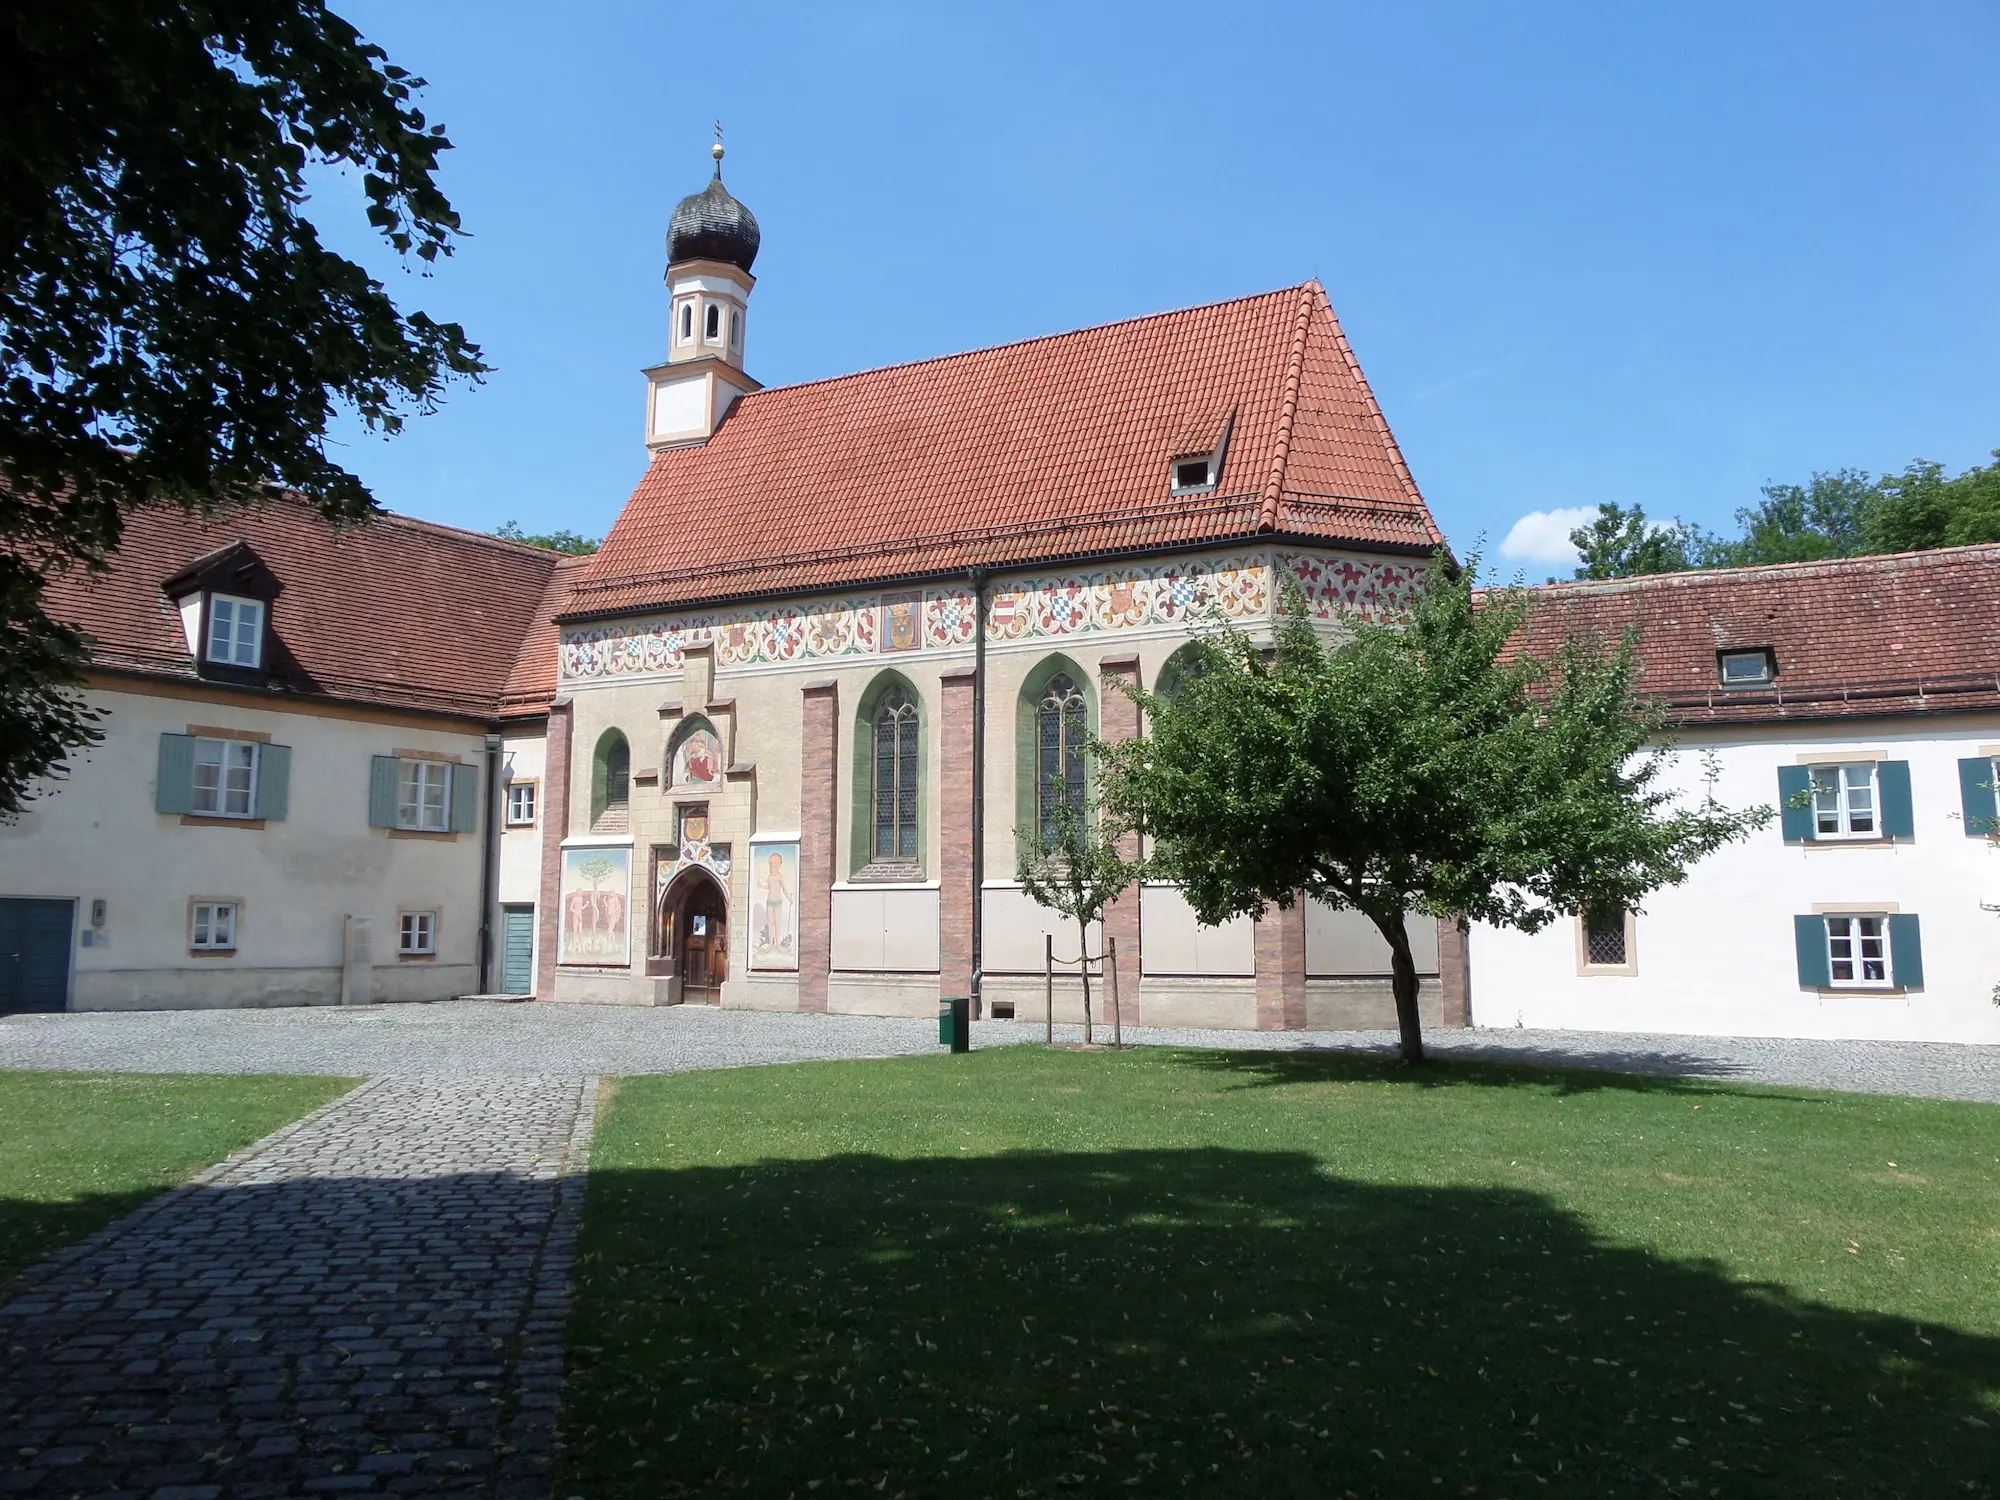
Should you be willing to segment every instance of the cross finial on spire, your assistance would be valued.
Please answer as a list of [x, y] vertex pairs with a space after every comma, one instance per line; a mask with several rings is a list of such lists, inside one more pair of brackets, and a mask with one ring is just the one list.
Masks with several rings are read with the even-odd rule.
[[720, 166], [725, 153], [723, 141], [723, 130], [722, 123], [718, 120], [714, 124], [715, 141], [711, 148], [711, 154], [716, 163], [716, 176], [720, 176]]

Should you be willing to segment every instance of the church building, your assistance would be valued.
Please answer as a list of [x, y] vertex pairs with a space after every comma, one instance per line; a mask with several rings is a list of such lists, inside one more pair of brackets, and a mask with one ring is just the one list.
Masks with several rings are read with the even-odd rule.
[[[201, 517], [141, 510], [105, 573], [51, 579], [51, 610], [93, 640], [85, 697], [104, 734], [0, 831], [0, 1011], [358, 1004], [496, 994], [542, 1001], [928, 1016], [959, 995], [990, 1018], [1043, 1019], [1050, 957], [1056, 1018], [1080, 1017], [1077, 934], [1023, 894], [1016, 866], [1061, 806], [1089, 803], [1091, 745], [1146, 732], [1128, 688], [1170, 692], [1192, 638], [1218, 616], [1267, 637], [1289, 578], [1327, 631], [1400, 611], [1443, 539], [1318, 283], [826, 380], [766, 389], [750, 374], [758, 224], [722, 183], [720, 147], [713, 180], [672, 212], [659, 362], [643, 373], [648, 468], [598, 554], [579, 558], [397, 516], [338, 531], [296, 497]], [[1775, 810], [1772, 822], [1629, 912], [1591, 912], [1528, 934], [1411, 918], [1425, 1024], [1992, 1042], [1999, 1040], [2000, 690], [1991, 644], [2000, 544], [1882, 557], [1537, 588], [1525, 636], [1546, 651], [1564, 634], [1639, 635], [1643, 691], [1665, 704], [1679, 744], [1663, 785]], [[1171, 883], [1126, 891], [1088, 945], [1111, 956], [1125, 1025], [1283, 1029], [1391, 1027], [1388, 947], [1360, 916], [1311, 903], [1205, 928]]]
[[[644, 435], [652, 461], [599, 554], [564, 576], [545, 754], [535, 993], [544, 1000], [930, 1015], [941, 996], [972, 995], [985, 1015], [1041, 1016], [1046, 933], [1061, 964], [1057, 1016], [1076, 1012], [1076, 934], [1026, 899], [1015, 879], [1017, 851], [1050, 817], [1051, 798], [1088, 796], [1090, 736], [1115, 742], [1141, 731], [1127, 687], [1170, 683], [1179, 653], [1213, 609], [1254, 632], [1269, 629], [1282, 577], [1295, 578], [1321, 619], [1395, 608], [1443, 541], [1320, 284], [804, 384], [766, 389], [751, 375], [758, 224], [722, 183], [720, 146], [713, 181], [674, 209], [667, 243], [666, 358], [645, 372]], [[1387, 945], [1356, 915], [1314, 906], [1203, 928], [1172, 885], [1144, 885], [1121, 898], [1092, 942], [1115, 944], [1123, 1020], [1148, 1024], [1286, 1027], [1390, 1024]], [[1411, 920], [1429, 1023], [1465, 1023], [1464, 944], [1451, 924]]]

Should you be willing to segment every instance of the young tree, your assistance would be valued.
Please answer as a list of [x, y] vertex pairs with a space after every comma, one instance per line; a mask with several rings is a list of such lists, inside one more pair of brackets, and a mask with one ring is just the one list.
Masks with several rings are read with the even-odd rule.
[[1145, 863], [1124, 853], [1129, 827], [1103, 817], [1087, 798], [1080, 809], [1065, 794], [1061, 777], [1051, 781], [1051, 809], [1047, 834], [1031, 829], [1017, 829], [1017, 878], [1025, 894], [1037, 904], [1074, 922], [1078, 930], [1086, 1043], [1092, 1038], [1088, 934], [1111, 904], [1145, 875]]
[[1648, 891], [1683, 880], [1690, 864], [1769, 819], [1770, 810], [1727, 811], [1709, 795], [1691, 808], [1657, 784], [1669, 757], [1661, 712], [1637, 696], [1635, 647], [1572, 638], [1546, 658], [1521, 647], [1530, 600], [1514, 590], [1489, 593], [1475, 606], [1470, 583], [1478, 559], [1461, 572], [1439, 553], [1406, 619], [1385, 625], [1355, 618], [1338, 646], [1321, 642], [1295, 585], [1289, 586], [1269, 657], [1243, 631], [1220, 625], [1199, 640], [1200, 670], [1184, 676], [1172, 699], [1135, 691], [1152, 727], [1148, 737], [1106, 749], [1105, 802], [1116, 817], [1141, 825], [1151, 840], [1152, 874], [1180, 882], [1190, 906], [1206, 924], [1290, 904], [1302, 895], [1363, 913], [1389, 944], [1403, 1060], [1423, 1061], [1416, 971], [1403, 922], [1410, 911], [1536, 931], [1565, 913], [1635, 907]]
[[96, 0], [72, 4], [7, 4], [0, 15], [0, 368], [0, 817], [17, 811], [33, 783], [92, 737], [70, 691], [79, 680], [86, 644], [45, 616], [43, 577], [66, 567], [103, 568], [131, 508], [165, 503], [197, 510], [258, 499], [278, 485], [305, 495], [334, 521], [366, 520], [373, 502], [361, 480], [328, 456], [325, 439], [338, 408], [387, 434], [434, 404], [450, 379], [478, 379], [487, 368], [459, 326], [401, 310], [367, 270], [325, 248], [305, 213], [310, 167], [354, 168], [370, 222], [397, 254], [428, 264], [450, 252], [460, 221], [434, 180], [446, 136], [415, 104], [422, 84], [318, 0]]

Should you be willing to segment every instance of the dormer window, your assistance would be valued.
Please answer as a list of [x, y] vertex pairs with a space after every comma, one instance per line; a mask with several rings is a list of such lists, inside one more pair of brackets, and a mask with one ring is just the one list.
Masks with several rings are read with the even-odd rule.
[[1177, 496], [1212, 492], [1218, 488], [1224, 471], [1235, 415], [1233, 407], [1221, 407], [1198, 413], [1177, 432], [1168, 450], [1171, 493]]
[[1761, 686], [1774, 680], [1776, 673], [1775, 654], [1769, 647], [1718, 652], [1719, 673], [1721, 684], [1726, 687]]
[[1177, 461], [1173, 468], [1173, 493], [1180, 494], [1205, 491], [1213, 488], [1213, 478], [1210, 460], [1204, 457], [1198, 459]]
[[264, 605], [258, 601], [218, 593], [210, 596], [206, 657], [209, 662], [220, 665], [253, 668], [261, 666]]

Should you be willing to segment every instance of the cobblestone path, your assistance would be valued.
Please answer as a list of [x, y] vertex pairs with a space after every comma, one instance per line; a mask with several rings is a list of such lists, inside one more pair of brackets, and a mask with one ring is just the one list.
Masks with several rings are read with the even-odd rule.
[[564, 1366], [561, 1337], [597, 1087], [595, 1078], [440, 1078], [380, 1077], [215, 1168], [14, 1283], [0, 1315], [0, 1494], [184, 1500], [335, 1494], [458, 1492], [536, 1498], [548, 1492]]

